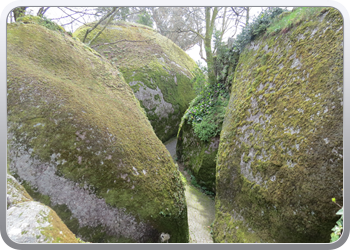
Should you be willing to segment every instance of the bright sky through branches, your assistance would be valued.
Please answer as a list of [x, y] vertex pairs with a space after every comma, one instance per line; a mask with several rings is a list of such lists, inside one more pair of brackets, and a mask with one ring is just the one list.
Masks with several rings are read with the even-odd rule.
[[[73, 32], [79, 27], [85, 23], [88, 23], [96, 20], [94, 13], [94, 8], [90, 7], [80, 7], [70, 8], [54, 7], [50, 7], [45, 14], [45, 16], [63, 26], [68, 31]], [[205, 61], [201, 59], [199, 54], [200, 48], [199, 50], [199, 45], [195, 45], [195, 46], [185, 52], [195, 61], [201, 61], [202, 65], [206, 65]], [[250, 12], [250, 21], [252, 21], [262, 10], [266, 8], [260, 7], [251, 7]], [[31, 7], [27, 9], [27, 14], [36, 15], [40, 7]], [[227, 39], [233, 35], [234, 30], [231, 30], [231, 32], [226, 32], [223, 38], [223, 41], [227, 41]], [[81, 14], [77, 13], [72, 15], [73, 11], [81, 11]], [[241, 28], [240, 26], [238, 30], [235, 34], [239, 34]], [[293, 7], [288, 7], [289, 11]], [[217, 24], [221, 25], [220, 23]]]

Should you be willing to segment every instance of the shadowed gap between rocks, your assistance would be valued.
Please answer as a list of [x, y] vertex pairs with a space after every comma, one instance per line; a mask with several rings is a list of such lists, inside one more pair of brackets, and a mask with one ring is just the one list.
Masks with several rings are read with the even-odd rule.
[[177, 138], [173, 138], [164, 143], [164, 144], [170, 153], [173, 159], [178, 165], [181, 172], [186, 179], [186, 189], [185, 193], [187, 205], [188, 219], [189, 230], [190, 236], [190, 243], [213, 243], [212, 237], [210, 233], [211, 229], [210, 226], [215, 218], [215, 202], [206, 195], [201, 192], [190, 184], [191, 180], [190, 175], [184, 168], [182, 164], [176, 161], [176, 148]]

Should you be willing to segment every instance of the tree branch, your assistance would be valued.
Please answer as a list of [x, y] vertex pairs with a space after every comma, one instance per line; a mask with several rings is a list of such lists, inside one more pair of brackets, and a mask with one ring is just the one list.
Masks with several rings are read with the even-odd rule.
[[[82, 42], [85, 43], [85, 41], [89, 33], [92, 31], [100, 24], [105, 20], [115, 13], [115, 12], [117, 8], [115, 7], [113, 7], [112, 11], [110, 11], [107, 15], [103, 17], [91, 28], [87, 30], [84, 37]], [[120, 8], [119, 6], [118, 10]]]
[[190, 32], [194, 33], [200, 37], [202, 39], [204, 39], [204, 36], [198, 32], [191, 29], [185, 30], [179, 28], [179, 29], [176, 30], [177, 33]]
[[[111, 14], [107, 22], [103, 28], [87, 43], [88, 46], [102, 33], [112, 20], [113, 18], [113, 14]], [[118, 8], [114, 10], [114, 13], [118, 11], [121, 7], [118, 7]]]

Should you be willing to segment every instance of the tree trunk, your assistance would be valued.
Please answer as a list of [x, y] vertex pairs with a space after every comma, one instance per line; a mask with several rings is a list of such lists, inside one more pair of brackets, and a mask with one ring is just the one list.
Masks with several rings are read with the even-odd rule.
[[250, 7], [246, 7], [246, 27], [249, 23], [249, 17]]
[[24, 16], [25, 16], [25, 11], [27, 7], [18, 7], [13, 10], [14, 19], [16, 22], [18, 18]]
[[214, 60], [212, 52], [211, 44], [213, 31], [215, 24], [215, 19], [217, 15], [218, 11], [217, 7], [214, 8], [212, 16], [211, 15], [211, 7], [205, 7], [205, 8], [206, 30], [204, 42], [204, 44], [206, 55], [208, 71], [208, 78], [209, 84], [215, 84], [216, 80], [214, 66], [215, 68]]
[[43, 17], [43, 16], [45, 13], [50, 7], [45, 7], [47, 8], [44, 7], [40, 7], [39, 12], [38, 10], [37, 16]]

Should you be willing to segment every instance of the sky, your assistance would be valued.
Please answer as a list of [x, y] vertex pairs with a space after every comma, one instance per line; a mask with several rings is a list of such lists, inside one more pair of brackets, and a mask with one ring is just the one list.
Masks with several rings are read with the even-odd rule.
[[[201, 58], [199, 54], [200, 48], [197, 44], [196, 46], [195, 46], [189, 50], [186, 51], [187, 54], [196, 62], [201, 61], [199, 62], [203, 65], [206, 65], [206, 62], [202, 59]], [[254, 18], [256, 15], [257, 17], [262, 10], [262, 8], [260, 7], [251, 7], [250, 12], [250, 23]], [[226, 34], [228, 35], [224, 36], [223, 41], [227, 41], [228, 37], [231, 37], [232, 34]], [[236, 33], [237, 36], [239, 34], [241, 29], [239, 29]], [[291, 8], [293, 7], [288, 7], [289, 10], [293, 9]]]

